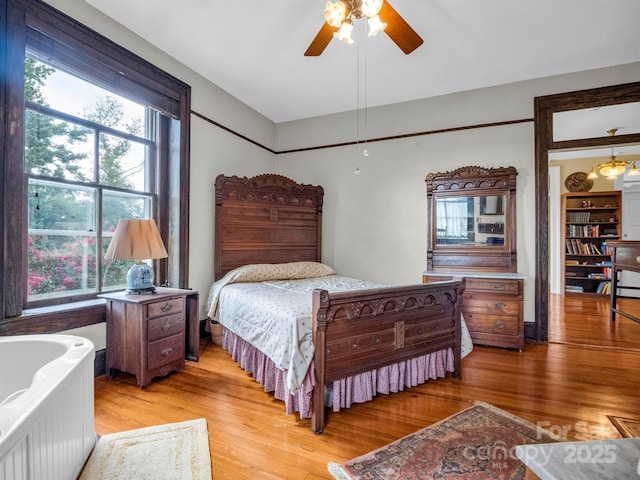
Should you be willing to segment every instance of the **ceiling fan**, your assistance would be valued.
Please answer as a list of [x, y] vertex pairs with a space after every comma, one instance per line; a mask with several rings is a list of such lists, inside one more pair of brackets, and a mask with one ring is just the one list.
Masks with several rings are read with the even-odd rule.
[[304, 54], [306, 56], [319, 56], [334, 37], [353, 44], [350, 34], [353, 27], [353, 19], [368, 18], [369, 34], [371, 36], [383, 31], [392, 39], [405, 54], [409, 54], [422, 44], [423, 40], [386, 0], [338, 0], [334, 3], [327, 2], [324, 12], [325, 22], [316, 36]]

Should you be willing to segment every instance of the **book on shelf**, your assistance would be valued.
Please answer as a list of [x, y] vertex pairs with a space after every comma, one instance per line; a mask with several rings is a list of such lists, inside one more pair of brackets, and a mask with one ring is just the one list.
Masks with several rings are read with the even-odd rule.
[[607, 278], [605, 274], [603, 273], [589, 273], [588, 276], [589, 279], [605, 279]]
[[606, 255], [606, 247], [599, 248], [597, 244], [589, 242], [583, 242], [579, 239], [575, 238], [568, 238], [565, 240], [566, 246], [566, 253], [570, 255]]
[[591, 220], [590, 219], [591, 212], [568, 212], [567, 215], [567, 220], [568, 222], [577, 223], [587, 223]]
[[602, 262], [596, 263], [596, 266], [609, 267], [613, 266], [611, 260], [603, 260]]
[[566, 285], [565, 288], [565, 292], [570, 293], [582, 293], [584, 292], [584, 288], [582, 286], [572, 285]]
[[600, 237], [600, 229], [599, 225], [581, 225], [569, 224], [567, 227], [567, 235], [571, 237]]
[[602, 281], [604, 282], [600, 282], [597, 288], [596, 292], [600, 294], [609, 294], [610, 292], [610, 282], [608, 281]]

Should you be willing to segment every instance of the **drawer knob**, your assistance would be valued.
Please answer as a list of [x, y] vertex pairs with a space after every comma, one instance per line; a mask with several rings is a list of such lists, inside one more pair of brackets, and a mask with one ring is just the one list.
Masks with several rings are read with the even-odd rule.
[[506, 326], [504, 322], [496, 321], [498, 322], [495, 322], [494, 326], [499, 329], [504, 329]]
[[501, 290], [499, 291], [505, 290], [505, 285], [500, 283], [498, 283], [494, 285], [495, 290]]
[[165, 331], [167, 331], [171, 329], [172, 328], [172, 324], [168, 322], [162, 326], [162, 330]]
[[505, 303], [501, 302], [496, 302], [495, 305], [495, 307], [499, 308], [503, 308], [505, 307]]
[[423, 333], [423, 332], [422, 328], [418, 328], [417, 331], [417, 332], [419, 335]]
[[161, 311], [164, 313], [168, 312], [172, 310], [172, 305], [171, 303], [167, 303], [161, 307]]
[[165, 357], [169, 355], [173, 350], [173, 347], [165, 347], [161, 352], [161, 356]]

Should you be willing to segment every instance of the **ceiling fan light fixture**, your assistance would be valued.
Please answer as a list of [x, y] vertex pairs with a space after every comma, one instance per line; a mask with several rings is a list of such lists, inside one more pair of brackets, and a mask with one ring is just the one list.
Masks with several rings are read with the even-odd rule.
[[422, 38], [390, 4], [388, 0], [325, 0], [325, 8], [323, 12], [325, 21], [307, 49], [303, 55], [314, 57], [320, 55], [334, 38], [338, 38], [348, 43], [355, 43], [351, 37], [355, 21], [366, 18], [369, 24], [369, 37], [382, 31], [406, 54], [411, 53], [424, 43]]
[[628, 173], [628, 176], [638, 176], [640, 175], [640, 171], [636, 166], [636, 162], [634, 161], [633, 160], [632, 165]]
[[339, 0], [334, 3], [327, 1], [324, 12], [324, 17], [326, 22], [331, 26], [337, 28], [341, 27], [342, 24], [346, 17], [347, 12], [347, 8], [345, 4], [342, 0]]
[[363, 15], [370, 18], [377, 16], [382, 8], [384, 0], [361, 0], [360, 10]]
[[353, 38], [352, 40], [351, 34], [353, 30], [353, 24], [350, 19], [346, 19], [342, 24], [337, 32], [334, 33], [334, 37], [348, 44], [354, 43]]
[[597, 179], [598, 177], [596, 170], [595, 172], [595, 167], [596, 166], [592, 165], [591, 169], [588, 175], [587, 176], [588, 179]]
[[381, 21], [379, 15], [374, 15], [376, 16], [369, 17], [368, 20], [369, 31], [368, 36], [374, 36], [379, 33], [383, 31], [387, 26], [387, 24]]

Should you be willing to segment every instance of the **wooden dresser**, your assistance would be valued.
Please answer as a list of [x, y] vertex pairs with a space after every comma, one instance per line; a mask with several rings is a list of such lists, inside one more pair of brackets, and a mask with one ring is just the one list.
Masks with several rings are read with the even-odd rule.
[[[635, 321], [640, 323], [640, 318], [628, 312], [622, 311], [618, 306], [618, 298], [625, 297], [624, 292], [636, 291], [640, 291], [640, 285], [627, 285], [619, 283], [619, 275], [622, 271], [626, 271], [640, 273], [640, 241], [608, 241], [607, 244], [611, 251], [612, 270], [611, 281], [610, 321], [615, 321], [615, 313], [622, 315]], [[640, 298], [636, 301], [640, 302]]]
[[106, 370], [111, 379], [117, 371], [126, 372], [136, 376], [137, 383], [141, 388], [147, 386], [153, 378], [166, 375], [171, 372], [179, 371], [184, 367], [187, 324], [187, 297], [195, 292], [189, 290], [158, 288], [155, 293], [146, 295], [128, 294], [121, 292], [99, 295], [106, 300], [107, 318]]
[[436, 281], [454, 277], [466, 279], [466, 288], [463, 294], [462, 307], [462, 313], [472, 338], [474, 344], [518, 349], [523, 351], [525, 342], [524, 333], [523, 306], [523, 281], [525, 277], [517, 273], [497, 273], [493, 272], [481, 273], [438, 273], [427, 271], [423, 273], [423, 283]]

